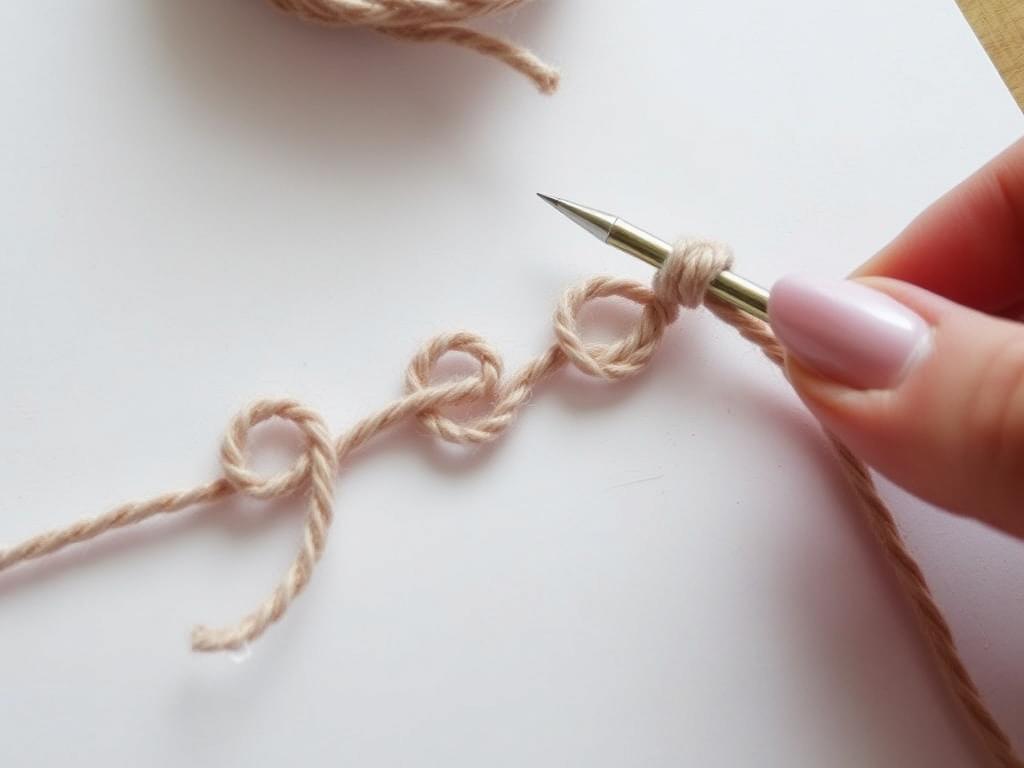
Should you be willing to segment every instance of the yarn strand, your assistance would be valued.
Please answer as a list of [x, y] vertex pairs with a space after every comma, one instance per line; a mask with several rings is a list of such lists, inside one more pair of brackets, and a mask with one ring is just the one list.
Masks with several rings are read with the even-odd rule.
[[[985, 703], [980, 692], [959, 654], [951, 628], [932, 594], [922, 569], [910, 553], [890, 511], [882, 499], [866, 466], [835, 435], [825, 432], [842, 469], [860, 501], [866, 523], [881, 547], [913, 608], [925, 641], [934, 657], [946, 682], [996, 765], [1018, 768], [1024, 763], [1015, 752], [1009, 739]], [[771, 360], [781, 367], [784, 363], [784, 352], [768, 325], [710, 296], [705, 303], [713, 313], [758, 347]]]
[[[406, 393], [360, 420], [333, 441], [317, 412], [291, 399], [264, 399], [247, 406], [230, 422], [221, 446], [222, 477], [191, 489], [162, 494], [147, 500], [126, 503], [99, 517], [83, 519], [64, 528], [44, 532], [0, 553], [0, 572], [147, 519], [240, 494], [259, 499], [278, 498], [301, 492], [307, 496], [307, 511], [300, 550], [278, 584], [261, 604], [234, 624], [216, 628], [197, 626], [192, 633], [192, 649], [203, 652], [238, 649], [255, 640], [281, 617], [308, 583], [326, 545], [333, 513], [335, 479], [340, 465], [355, 451], [386, 430], [413, 417], [429, 432], [447, 442], [472, 446], [496, 440], [509, 427], [540, 382], [569, 363], [586, 374], [611, 381], [638, 374], [652, 358], [667, 326], [676, 319], [680, 305], [693, 308], [701, 304], [761, 350], [776, 366], [784, 366], [785, 352], [766, 324], [712, 297], [706, 290], [715, 276], [732, 265], [732, 256], [726, 246], [705, 239], [679, 242], [650, 287], [629, 279], [599, 276], [567, 290], [555, 310], [553, 328], [556, 342], [505, 379], [501, 357], [483, 338], [466, 331], [441, 334], [429, 340], [414, 356], [406, 370]], [[983, 699], [960, 656], [951, 629], [865, 465], [846, 446], [828, 434], [837, 459], [861, 505], [865, 519], [912, 606], [926, 642], [953, 694], [994, 764], [1008, 768], [1024, 765]], [[288, 421], [305, 436], [305, 448], [290, 469], [268, 478], [247, 468], [247, 442], [250, 429], [272, 418]], [[603, 344], [583, 341], [577, 321], [584, 304], [603, 297], [621, 297], [642, 308], [635, 328], [620, 340]], [[479, 370], [472, 376], [434, 383], [433, 371], [441, 356], [458, 352], [475, 360]], [[468, 404], [487, 405], [485, 413], [460, 422], [445, 413], [445, 408]], [[415, 9], [427, 5], [416, 0], [395, 0], [382, 5]], [[323, 0], [308, 0], [303, 7], [316, 8], [325, 4]], [[465, 11], [481, 3], [465, 2]]]

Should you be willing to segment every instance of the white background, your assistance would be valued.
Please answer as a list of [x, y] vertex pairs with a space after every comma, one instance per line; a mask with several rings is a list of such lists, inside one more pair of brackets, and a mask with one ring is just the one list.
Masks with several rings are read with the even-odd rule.
[[[541, 2], [489, 23], [563, 68], [563, 89], [550, 99], [498, 64], [446, 46], [400, 44], [368, 32], [321, 29], [288, 19], [257, 0], [99, 0], [87, 3], [6, 3], [0, 6], [0, 415], [0, 539], [9, 543], [121, 502], [215, 477], [219, 436], [232, 413], [255, 396], [292, 394], [318, 408], [338, 431], [399, 392], [407, 358], [432, 333], [465, 326], [489, 337], [515, 366], [550, 343], [549, 315], [563, 287], [600, 270], [649, 277], [650, 269], [594, 242], [534, 198], [539, 190], [614, 211], [660, 234], [704, 233], [733, 243], [740, 273], [766, 285], [788, 270], [839, 276], [870, 255], [927, 203], [1019, 134], [1021, 116], [952, 2]], [[0, 576], [0, 764], [105, 766], [692, 765], [966, 766], [977, 759], [906, 608], [816, 428], [774, 370], [703, 311], [682, 317], [643, 377], [611, 385], [566, 372], [544, 386], [500, 444], [475, 452], [436, 446], [418, 427], [400, 428], [346, 467], [339, 481], [337, 522], [309, 590], [241, 662], [186, 652], [190, 625], [233, 621], [262, 600], [291, 559], [300, 537], [302, 503], [232, 503], [160, 520]], [[954, 627], [970, 667], [1005, 725], [1024, 746], [1024, 547], [978, 526], [940, 513], [883, 486]], [[613, 305], [590, 313], [597, 334], [621, 331], [634, 312]], [[291, 454], [275, 431], [263, 435], [260, 467], [283, 465]]]

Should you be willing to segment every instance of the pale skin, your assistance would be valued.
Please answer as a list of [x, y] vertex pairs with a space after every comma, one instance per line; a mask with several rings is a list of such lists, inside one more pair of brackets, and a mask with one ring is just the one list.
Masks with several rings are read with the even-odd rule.
[[872, 467], [918, 496], [942, 508], [974, 518], [1024, 540], [1024, 325], [1020, 321], [1024, 307], [1024, 143], [1021, 139], [928, 208], [883, 250], [855, 271], [853, 278], [893, 297], [922, 316], [933, 327], [933, 349], [895, 389], [865, 391], [843, 387], [818, 374], [791, 355], [787, 360], [787, 371], [800, 396], [820, 421]]

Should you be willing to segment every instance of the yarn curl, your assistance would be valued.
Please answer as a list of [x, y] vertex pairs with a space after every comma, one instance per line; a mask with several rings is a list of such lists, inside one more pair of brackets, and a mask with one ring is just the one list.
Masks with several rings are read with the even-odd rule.
[[[222, 477], [196, 487], [122, 505], [105, 514], [37, 535], [0, 553], [0, 572], [154, 516], [228, 498], [235, 494], [266, 500], [304, 492], [308, 504], [300, 550], [273, 591], [253, 610], [235, 623], [221, 627], [196, 626], [192, 632], [192, 650], [207, 652], [242, 648], [262, 635], [282, 615], [307, 584], [325, 548], [334, 509], [334, 481], [339, 468], [352, 453], [380, 433], [409, 418], [415, 418], [427, 432], [445, 441], [466, 446], [491, 442], [504, 433], [539, 383], [569, 362], [587, 375], [613, 381], [637, 374], [649, 363], [668, 325], [676, 319], [680, 306], [694, 307], [701, 304], [759, 348], [772, 362], [784, 367], [785, 354], [768, 325], [713, 297], [707, 290], [712, 280], [733, 262], [728, 247], [711, 240], [691, 239], [678, 242], [650, 287], [630, 279], [596, 276], [564, 292], [553, 317], [555, 343], [505, 379], [500, 355], [481, 336], [465, 331], [440, 334], [427, 341], [411, 360], [405, 375], [405, 393], [355, 424], [334, 441], [319, 413], [292, 399], [262, 399], [241, 410], [229, 424], [221, 446]], [[961, 659], [950, 628], [865, 465], [833, 435], [828, 436], [840, 464], [858, 498], [867, 523], [897, 577], [918, 618], [923, 635], [949, 688], [995, 765], [1024, 766], [985, 702]], [[248, 468], [247, 437], [256, 425], [274, 418], [291, 423], [302, 435], [306, 446], [289, 470], [265, 477]], [[619, 297], [637, 304], [641, 310], [635, 326], [620, 340], [604, 343], [584, 341], [577, 322], [583, 306], [593, 299]], [[476, 374], [435, 383], [433, 370], [440, 359], [451, 352], [466, 355], [477, 362]], [[460, 420], [445, 412], [448, 407], [474, 405], [474, 415]]]
[[424, 42], [445, 42], [466, 48], [500, 61], [532, 80], [542, 93], [551, 93], [558, 87], [559, 73], [525, 48], [507, 40], [462, 26], [464, 22], [510, 9], [528, 0], [270, 0], [278, 9], [306, 20], [328, 25], [366, 27], [395, 38]]

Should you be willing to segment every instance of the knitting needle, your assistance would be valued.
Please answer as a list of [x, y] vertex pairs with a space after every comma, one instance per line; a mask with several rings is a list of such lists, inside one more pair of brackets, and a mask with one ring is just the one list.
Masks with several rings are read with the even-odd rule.
[[[670, 244], [631, 224], [616, 216], [591, 208], [560, 199], [537, 193], [539, 197], [564, 215], [600, 240], [642, 260], [659, 269], [673, 249]], [[755, 317], [767, 321], [768, 291], [725, 269], [712, 282], [708, 289], [713, 295]]]

